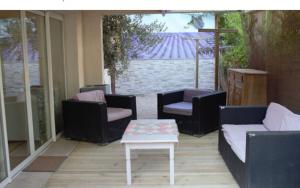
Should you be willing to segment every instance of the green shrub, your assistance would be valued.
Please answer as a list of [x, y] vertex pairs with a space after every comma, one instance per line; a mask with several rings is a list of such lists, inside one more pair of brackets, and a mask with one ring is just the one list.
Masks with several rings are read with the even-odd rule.
[[245, 26], [246, 17], [243, 13], [239, 12], [229, 13], [224, 13], [220, 18], [220, 22], [221, 28], [235, 29], [238, 31], [234, 33], [223, 33], [222, 36], [222, 45], [225, 46], [225, 50], [222, 53], [221, 60], [222, 58], [221, 64], [225, 74], [226, 74], [228, 68], [244, 68], [248, 67], [248, 58], [249, 50], [247, 36], [245, 29], [244, 30]]
[[247, 51], [246, 47], [242, 44], [241, 44], [234, 46], [234, 47], [226, 52], [222, 55], [222, 65], [227, 71], [227, 68], [247, 68], [248, 64], [248, 60]]

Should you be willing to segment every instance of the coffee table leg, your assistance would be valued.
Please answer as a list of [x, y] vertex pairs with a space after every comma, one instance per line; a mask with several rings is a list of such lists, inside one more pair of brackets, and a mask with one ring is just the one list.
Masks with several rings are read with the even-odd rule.
[[170, 166], [170, 184], [173, 185], [174, 185], [175, 178], [174, 177], [174, 146], [175, 145], [171, 144], [169, 150]]
[[127, 184], [130, 185], [131, 185], [131, 165], [130, 152], [130, 148], [126, 145], [125, 144], [126, 159], [126, 164], [127, 180]]

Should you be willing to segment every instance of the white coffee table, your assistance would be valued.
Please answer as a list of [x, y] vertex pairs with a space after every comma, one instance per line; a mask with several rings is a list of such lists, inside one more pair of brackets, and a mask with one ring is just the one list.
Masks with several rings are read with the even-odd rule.
[[131, 150], [152, 149], [169, 149], [170, 177], [170, 184], [174, 184], [174, 146], [178, 141], [178, 134], [179, 136], [177, 125], [175, 120], [168, 120], [142, 119], [140, 120], [132, 120], [129, 124], [122, 138], [121, 143], [125, 145], [126, 164], [127, 180], [127, 184], [130, 185], [131, 183]]

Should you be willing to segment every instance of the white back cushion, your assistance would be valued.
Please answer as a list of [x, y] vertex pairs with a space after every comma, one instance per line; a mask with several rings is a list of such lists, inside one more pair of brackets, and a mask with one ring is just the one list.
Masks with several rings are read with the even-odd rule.
[[289, 114], [293, 114], [292, 112], [285, 107], [279, 104], [275, 103], [270, 103], [270, 104], [267, 110], [265, 119], [263, 121], [264, 126], [269, 130], [272, 131], [279, 131], [283, 122], [284, 117]]
[[94, 91], [90, 91], [79, 93], [74, 97], [72, 98], [79, 100], [79, 101], [83, 101], [100, 102], [104, 102], [104, 103], [106, 102], [104, 92], [101, 90], [92, 90]]
[[282, 125], [280, 129], [282, 131], [300, 131], [300, 115], [294, 114], [289, 114], [284, 116]]

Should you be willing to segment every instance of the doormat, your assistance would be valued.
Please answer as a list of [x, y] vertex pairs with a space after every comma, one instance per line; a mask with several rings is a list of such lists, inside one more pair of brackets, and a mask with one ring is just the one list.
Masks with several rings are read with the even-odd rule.
[[10, 163], [11, 169], [13, 169], [28, 157], [26, 156], [10, 156]]
[[28, 172], [55, 172], [65, 160], [68, 157], [62, 156], [40, 156], [32, 162], [28, 167], [23, 170], [23, 171]]

